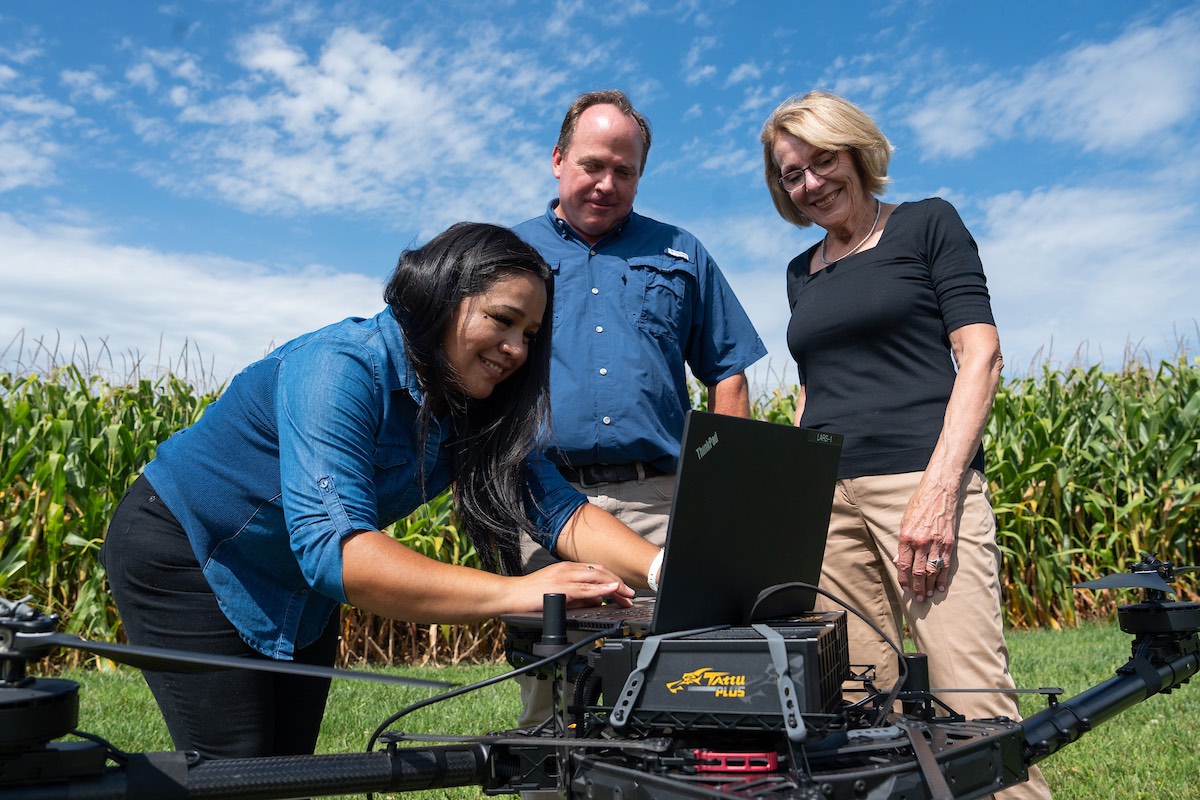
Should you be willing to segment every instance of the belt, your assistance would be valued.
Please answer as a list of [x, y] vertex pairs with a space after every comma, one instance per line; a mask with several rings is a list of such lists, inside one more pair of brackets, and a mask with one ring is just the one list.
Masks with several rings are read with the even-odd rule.
[[558, 467], [561, 474], [568, 480], [584, 486], [592, 486], [607, 483], [616, 483], [639, 479], [638, 467], [641, 466], [642, 475], [649, 477], [664, 475], [668, 473], [645, 462], [635, 462], [627, 464], [597, 464], [574, 467], [562, 465]]

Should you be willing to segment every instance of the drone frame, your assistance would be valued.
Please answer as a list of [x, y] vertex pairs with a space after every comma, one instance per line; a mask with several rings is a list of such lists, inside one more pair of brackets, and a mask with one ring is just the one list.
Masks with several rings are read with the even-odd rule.
[[[359, 753], [211, 760], [186, 752], [126, 753], [78, 731], [78, 685], [70, 681], [26, 677], [25, 666], [56, 647], [76, 648], [122, 661], [178, 668], [240, 668], [248, 664], [215, 664], [203, 656], [91, 642], [53, 632], [55, 621], [22, 602], [0, 602], [0, 768], [0, 800], [75, 796], [103, 800], [254, 798], [264, 800], [476, 785], [489, 794], [556, 788], [593, 800], [651, 796], [671, 800], [812, 800], [981, 797], [1025, 780], [1030, 767], [1079, 739], [1085, 733], [1153, 695], [1173, 691], [1200, 671], [1200, 603], [1167, 602], [1168, 582], [1183, 570], [1145, 554], [1125, 581], [1080, 584], [1082, 588], [1137, 587], [1147, 591], [1147, 600], [1117, 608], [1120, 628], [1133, 636], [1131, 656], [1112, 678], [1064, 701], [1050, 690], [1048, 708], [1020, 722], [1004, 719], [970, 720], [938, 714], [918, 657], [908, 665], [909, 677], [898, 697], [904, 709], [884, 726], [850, 727], [823, 742], [786, 743], [778, 749], [793, 766], [709, 748], [704, 731], [652, 732], [644, 736], [574, 738], [565, 731], [508, 731], [481, 737], [414, 737], [388, 732], [378, 737], [384, 749]], [[375, 675], [338, 670], [336, 676], [375, 679]], [[443, 687], [448, 685], [393, 678], [396, 683]], [[451, 742], [428, 746], [407, 746], [419, 739]], [[83, 737], [80, 741], [56, 741], [68, 732]], [[568, 653], [547, 658], [562, 665], [569, 661]], [[1152, 571], [1167, 587], [1145, 579]]]

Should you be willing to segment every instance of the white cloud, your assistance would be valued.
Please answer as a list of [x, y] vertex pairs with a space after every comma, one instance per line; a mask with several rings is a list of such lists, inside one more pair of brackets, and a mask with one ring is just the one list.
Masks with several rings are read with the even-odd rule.
[[654, 165], [655, 171], [669, 172], [681, 170], [688, 172], [699, 170], [733, 179], [757, 174], [762, 170], [761, 149], [743, 146], [744, 139], [736, 140], [728, 136], [695, 137], [682, 145], [675, 159], [658, 161]]
[[[352, 315], [369, 316], [384, 308], [379, 280], [313, 267], [290, 273], [276, 273], [261, 266], [219, 257], [175, 253], [106, 244], [94, 230], [77, 226], [28, 227], [7, 214], [0, 214], [0, 280], [6, 288], [0, 299], [0, 331], [21, 336], [15, 342], [0, 342], [0, 353], [7, 369], [35, 358], [38, 340], [68, 362], [73, 354], [108, 352], [107, 361], [96, 365], [122, 379], [134, 362], [145, 368], [175, 368], [179, 355], [217, 384], [272, 348], [299, 334]], [[145, 351], [149, 343], [157, 343], [156, 353]]]
[[25, 44], [13, 47], [0, 46], [0, 58], [19, 64], [29, 64], [42, 56], [44, 51], [41, 47]]
[[8, 69], [0, 77], [16, 91], [0, 95], [0, 193], [20, 187], [41, 187], [57, 182], [56, 160], [61, 153], [61, 147], [54, 138], [58, 125], [75, 117], [75, 110], [69, 106], [36, 93], [19, 94], [22, 83], [20, 74]]
[[717, 73], [717, 69], [714, 65], [703, 63], [705, 53], [713, 48], [717, 42], [716, 38], [707, 36], [695, 39], [685, 57], [682, 66], [685, 82], [689, 85], [696, 85], [712, 77]]
[[188, 88], [183, 86], [175, 86], [170, 89], [168, 93], [168, 99], [172, 105], [183, 108], [187, 106], [192, 101], [192, 95]]
[[598, 24], [610, 28], [616, 28], [633, 24], [643, 24], [639, 21], [630, 21], [634, 18], [649, 15], [662, 10], [644, 0], [632, 0], [628, 2], [605, 4], [598, 4], [576, 0], [556, 0], [553, 11], [545, 15], [544, 32], [548, 40], [561, 38], [566, 41], [577, 42], [582, 33]]
[[547, 15], [544, 24], [544, 32], [547, 39], [555, 39], [559, 37], [573, 35], [577, 26], [574, 21], [575, 17], [585, 10], [586, 4], [581, 0], [556, 0], [553, 11]]
[[995, 196], [985, 205], [986, 222], [977, 236], [1009, 365], [1023, 372], [1039, 359], [1051, 358], [1059, 365], [1072, 362], [1081, 346], [1092, 363], [1102, 360], [1110, 367], [1119, 367], [1131, 342], [1165, 358], [1175, 355], [1177, 334], [1190, 334], [1192, 353], [1196, 347], [1197, 298], [1200, 292], [1200, 235], [1177, 224], [1197, 214], [1195, 197], [1168, 196], [1159, 191], [1138, 192], [1139, 203], [1131, 203], [1124, 194], [1102, 188], [1063, 187]]
[[734, 68], [730, 73], [725, 82], [726, 88], [736, 84], [759, 79], [763, 71], [756, 65], [750, 62], [746, 62]]
[[44, 186], [54, 182], [55, 157], [58, 153], [58, 147], [39, 136], [37, 131], [45, 125], [32, 126], [24, 125], [5, 120], [0, 126], [0, 193], [24, 186]]
[[21, 95], [17, 94], [0, 95], [0, 102], [7, 113], [13, 116], [23, 115], [24, 116], [49, 120], [54, 119], [63, 119], [74, 115], [74, 111], [71, 107], [38, 94]]
[[954, 157], [968, 155], [997, 140], [1011, 137], [1034, 138], [1077, 144], [1085, 150], [1112, 152], [1133, 145], [1153, 145], [1181, 121], [1193, 119], [1200, 105], [1200, 15], [1195, 10], [1178, 13], [1157, 26], [1136, 24], [1108, 43], [1081, 45], [1063, 55], [1035, 63], [1014, 78], [992, 77], [967, 85], [950, 85], [931, 92], [908, 119], [927, 155]]
[[165, 84], [166, 100], [169, 105], [177, 107], [183, 105], [194, 90], [204, 88], [212, 82], [198, 63], [195, 56], [179, 49], [163, 50], [146, 48], [137, 52], [136, 61], [124, 69], [123, 77], [132, 86], [142, 89], [154, 96], [161, 85]]
[[1179, 14], [1159, 27], [1135, 27], [1109, 44], [1083, 46], [1067, 54], [1060, 62], [1038, 65], [1018, 90], [1021, 95], [1040, 89], [1039, 107], [1029, 124], [1035, 134], [1062, 141], [1079, 141], [1085, 148], [1113, 152], [1133, 144], [1148, 144], [1182, 120], [1194, 117], [1200, 102], [1200, 14]]
[[60, 74], [61, 81], [69, 88], [72, 98], [82, 97], [92, 101], [101, 103], [110, 101], [117, 94], [114, 89], [103, 84], [99, 77], [93, 70], [63, 70]]
[[142, 62], [128, 67], [125, 72], [125, 77], [132, 85], [140, 87], [150, 92], [154, 92], [157, 88], [157, 81], [155, 69], [150, 63]]
[[[484, 26], [471, 31], [472, 48], [457, 48], [416, 36], [394, 49], [357, 28], [335, 28], [314, 56], [277, 33], [257, 31], [239, 39], [233, 56], [245, 75], [214, 94], [199, 91], [200, 76], [192, 75], [195, 91], [172, 88], [170, 98], [182, 107], [176, 121], [174, 169], [156, 180], [183, 194], [216, 194], [226, 202], [255, 213], [287, 214], [300, 211], [369, 213], [421, 219], [431, 234], [455, 219], [445, 209], [463, 206], [462, 196], [469, 195], [468, 218], [505, 219], [513, 207], [539, 208], [549, 194], [548, 143], [520, 140], [524, 108], [510, 103], [538, 104], [561, 83], [535, 55], [505, 48], [500, 31]], [[191, 60], [181, 54], [156, 54], [156, 62], [176, 70]], [[141, 117], [138, 126], [161, 142], [162, 128]], [[152, 164], [141, 171], [155, 174]]]
[[1011, 96], [1011, 88], [984, 81], [969, 87], [945, 87], [934, 91], [926, 99], [924, 105], [909, 116], [908, 122], [917, 136], [920, 151], [927, 156], [962, 157], [986, 147], [992, 139], [1010, 135], [1013, 125], [1012, 120], [994, 112], [1003, 96]]

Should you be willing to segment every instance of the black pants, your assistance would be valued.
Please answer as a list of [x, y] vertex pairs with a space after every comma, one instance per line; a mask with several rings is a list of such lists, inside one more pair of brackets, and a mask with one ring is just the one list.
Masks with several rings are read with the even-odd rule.
[[[266, 659], [247, 645], [224, 615], [202, 573], [185, 532], [145, 478], [140, 476], [124, 497], [113, 518], [100, 555], [129, 640], [136, 645], [164, 647], [255, 659]], [[329, 680], [243, 670], [227, 670], [186, 673], [147, 671], [142, 672], [163, 714], [176, 749], [197, 751], [205, 757], [219, 758], [306, 754], [314, 751], [329, 688]], [[339, 618], [335, 615], [318, 641], [296, 653], [295, 662], [330, 666], [335, 661]]]

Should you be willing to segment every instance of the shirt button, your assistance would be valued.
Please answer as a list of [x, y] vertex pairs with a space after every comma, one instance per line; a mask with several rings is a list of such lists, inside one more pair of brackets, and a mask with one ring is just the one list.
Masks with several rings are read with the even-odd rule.
[[602, 418], [602, 420], [603, 424], [607, 425], [611, 424], [611, 418], [607, 416], [606, 416]]
[[597, 254], [595, 250], [594, 249], [590, 251], [590, 255], [593, 256], [594, 256]]
[[329, 485], [328, 479], [321, 479], [319, 482], [319, 487], [322, 489], [327, 489]]
[[595, 330], [598, 334], [603, 332], [603, 326], [596, 326]]
[[608, 370], [605, 368], [600, 368], [599, 370], [599, 374], [603, 376], [608, 374]]
[[591, 293], [594, 295], [598, 295], [599, 294], [599, 290], [596, 286], [591, 289]]

